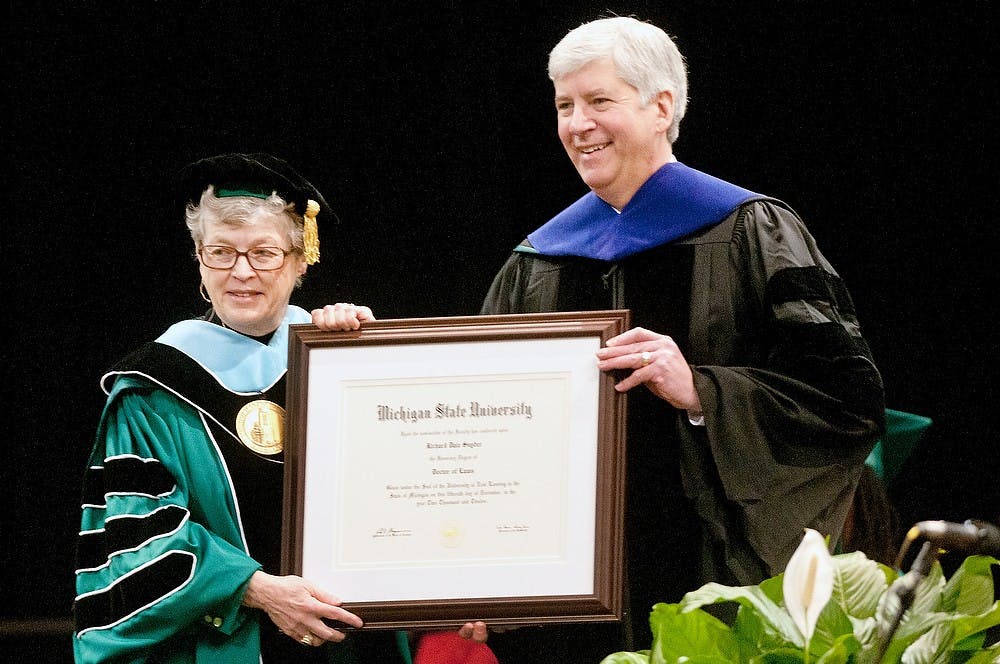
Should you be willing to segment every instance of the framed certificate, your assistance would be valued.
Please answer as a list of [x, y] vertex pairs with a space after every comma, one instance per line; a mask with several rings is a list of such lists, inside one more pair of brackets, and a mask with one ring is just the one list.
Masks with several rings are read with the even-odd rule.
[[345, 607], [365, 619], [365, 629], [450, 627], [471, 620], [485, 620], [492, 626], [619, 620], [622, 612], [625, 397], [614, 390], [615, 378], [597, 370], [595, 354], [604, 341], [627, 330], [629, 311], [610, 311], [386, 320], [368, 323], [355, 332], [324, 332], [309, 324], [290, 328], [282, 554], [284, 573], [300, 574], [343, 599]]

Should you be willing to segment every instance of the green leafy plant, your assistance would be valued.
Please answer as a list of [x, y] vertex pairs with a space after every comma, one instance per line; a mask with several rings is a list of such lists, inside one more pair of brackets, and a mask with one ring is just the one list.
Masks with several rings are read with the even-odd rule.
[[[678, 604], [656, 604], [649, 618], [654, 637], [650, 650], [613, 653], [600, 664], [718, 664], [740, 662], [755, 664], [880, 664], [892, 661], [907, 664], [963, 663], [968, 664], [997, 664], [1000, 660], [1000, 642], [986, 643], [988, 630], [1000, 624], [1000, 601], [995, 601], [991, 567], [999, 561], [989, 556], [968, 556], [948, 580], [937, 560], [918, 587], [912, 602], [886, 646], [881, 643], [880, 635], [889, 635], [898, 604], [889, 589], [898, 576], [891, 568], [870, 560], [861, 551], [836, 555], [818, 553], [814, 531], [808, 533], [784, 573], [754, 586], [732, 587], [711, 582], [684, 596]], [[701, 608], [707, 605], [732, 601], [739, 604], [733, 624], [727, 624]], [[832, 579], [827, 596], [825, 577], [831, 571]]]

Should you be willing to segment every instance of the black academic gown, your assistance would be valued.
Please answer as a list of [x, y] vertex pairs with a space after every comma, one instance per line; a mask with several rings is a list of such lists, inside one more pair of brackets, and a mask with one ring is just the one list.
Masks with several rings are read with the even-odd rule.
[[884, 423], [883, 384], [859, 328], [850, 295], [796, 214], [775, 200], [745, 202], [721, 222], [687, 237], [613, 262], [577, 257], [548, 257], [516, 250], [498, 273], [481, 309], [486, 314], [629, 308], [634, 325], [672, 336], [691, 365], [704, 413], [704, 426], [693, 426], [686, 415], [639, 387], [628, 394], [626, 531], [628, 607], [623, 625], [523, 628], [490, 638], [502, 662], [597, 662], [611, 652], [649, 648], [651, 640], [647, 617], [654, 602], [674, 602], [706, 581], [749, 586], [782, 571], [807, 526], [838, 540], [863, 463]]

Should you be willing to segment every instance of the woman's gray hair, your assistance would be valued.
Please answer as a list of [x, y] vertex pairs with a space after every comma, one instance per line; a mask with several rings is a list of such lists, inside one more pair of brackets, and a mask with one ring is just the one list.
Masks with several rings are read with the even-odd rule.
[[672, 145], [679, 136], [679, 125], [685, 114], [687, 103], [687, 74], [684, 59], [672, 39], [658, 27], [631, 17], [610, 17], [596, 20], [582, 25], [569, 32], [549, 53], [548, 76], [554, 81], [572, 73], [594, 61], [610, 58], [620, 78], [637, 89], [643, 106], [651, 103], [662, 90], [671, 91], [674, 102], [674, 116], [666, 136]]
[[303, 218], [296, 213], [294, 203], [287, 203], [274, 192], [266, 200], [247, 196], [225, 197], [216, 197], [213, 186], [209, 185], [202, 194], [198, 204], [189, 203], [185, 211], [186, 223], [197, 251], [203, 244], [206, 224], [221, 224], [232, 227], [255, 224], [262, 219], [283, 219], [286, 223], [287, 233], [292, 251], [302, 254], [303, 248]]

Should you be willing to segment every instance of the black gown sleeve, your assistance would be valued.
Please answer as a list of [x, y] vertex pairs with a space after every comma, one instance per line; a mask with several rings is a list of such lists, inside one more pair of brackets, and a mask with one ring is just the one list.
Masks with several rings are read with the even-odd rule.
[[705, 428], [682, 427], [682, 463], [685, 491], [708, 526], [716, 558], [740, 583], [756, 583], [750, 550], [761, 559], [769, 576], [781, 572], [808, 526], [837, 542], [864, 460], [884, 426], [884, 398], [881, 378], [861, 333], [851, 298], [837, 273], [822, 255], [805, 226], [793, 211], [772, 202], [756, 202], [741, 210], [724, 260], [707, 248], [695, 266], [693, 307], [703, 309], [692, 317], [692, 339], [700, 339], [702, 360], [692, 366], [705, 417]]
[[[565, 299], [560, 296], [564, 261], [557, 259], [550, 259], [534, 253], [515, 251], [505, 262], [495, 277], [481, 307], [481, 314], [498, 314], [540, 312], [552, 312], [564, 310]], [[526, 239], [521, 246], [531, 247]]]
[[496, 275], [487, 294], [484, 299], [480, 313], [484, 315], [516, 313], [523, 311], [523, 307], [521, 303], [527, 271], [522, 268], [523, 256], [514, 252], [505, 262]]

